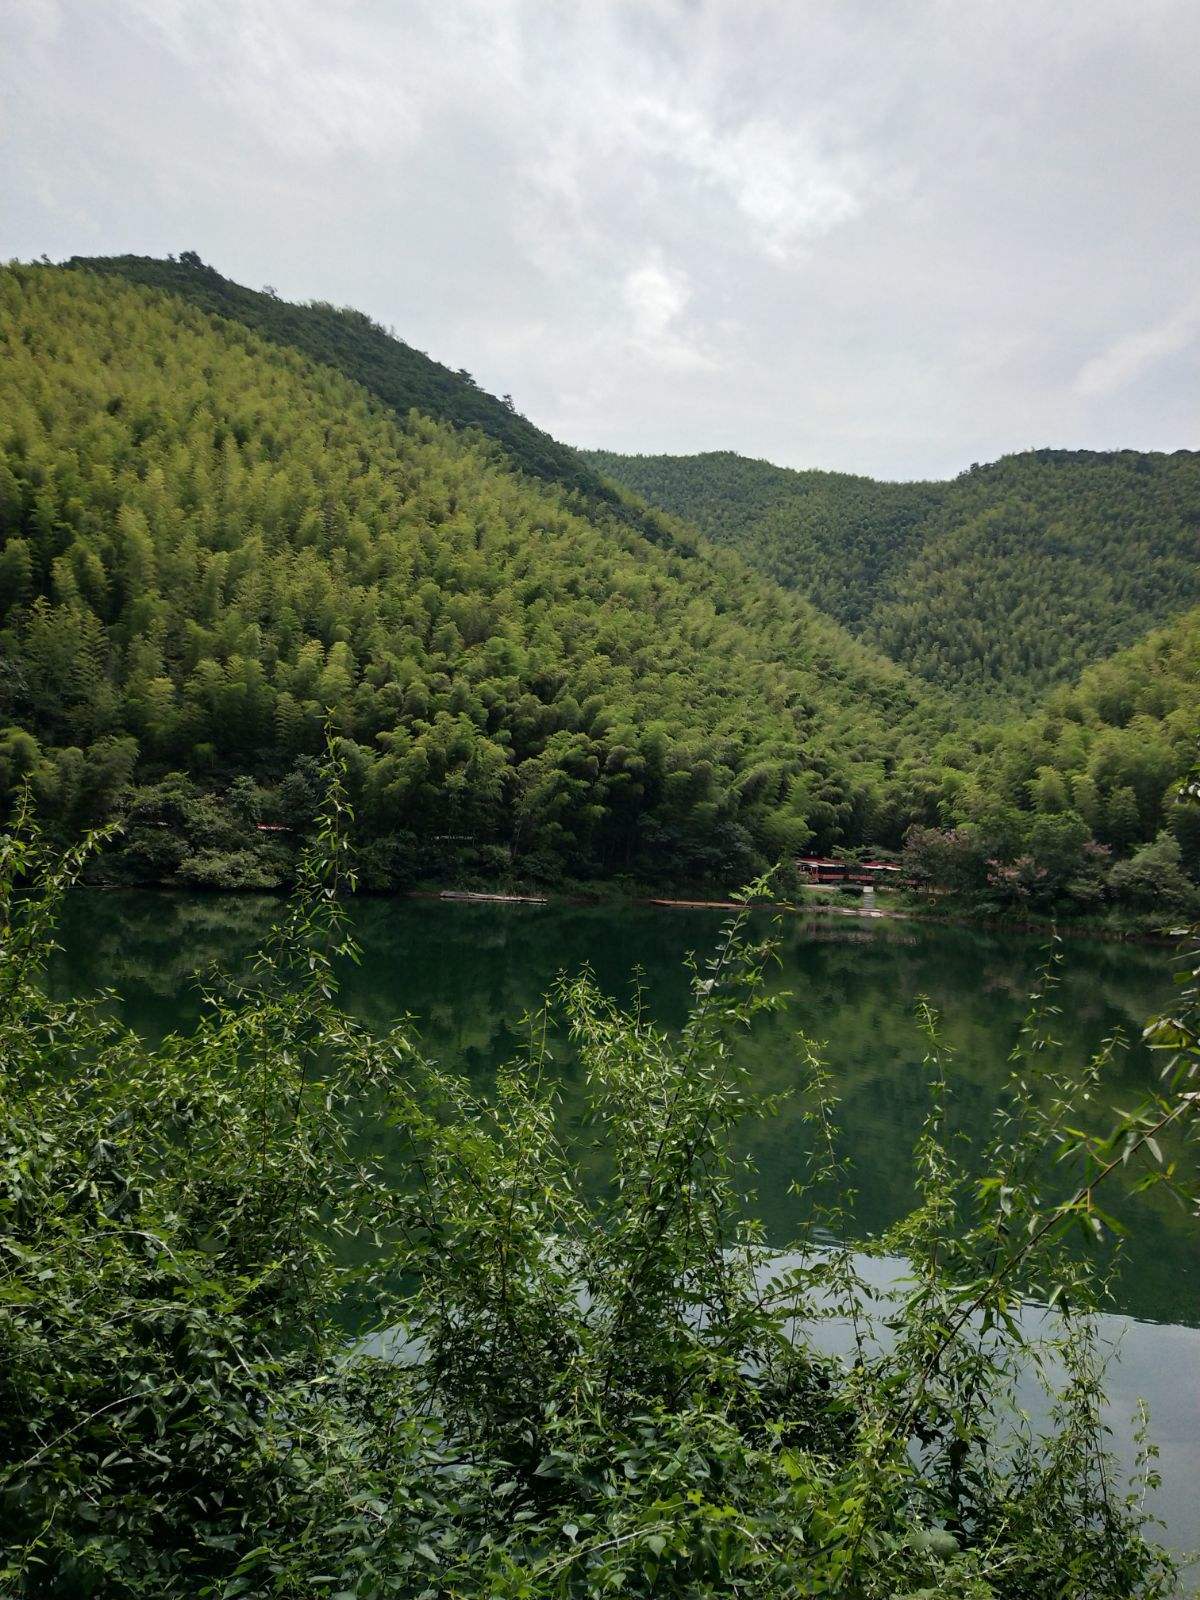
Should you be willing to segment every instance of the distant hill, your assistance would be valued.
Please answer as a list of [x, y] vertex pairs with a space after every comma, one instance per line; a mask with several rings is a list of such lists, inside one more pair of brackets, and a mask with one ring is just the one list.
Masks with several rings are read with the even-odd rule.
[[[46, 810], [69, 831], [120, 806], [136, 820], [137, 872], [182, 882], [263, 882], [265, 841], [301, 817], [327, 714], [345, 743], [374, 882], [397, 883], [434, 868], [554, 876], [632, 872], [660, 880], [725, 876], [732, 882], [812, 838], [822, 847], [902, 835], [914, 789], [900, 773], [930, 750], [941, 714], [927, 688], [787, 592], [655, 511], [580, 494], [558, 479], [516, 470], [510, 448], [418, 412], [398, 413], [337, 368], [178, 295], [98, 272], [22, 266], [0, 272], [0, 793], [30, 778]], [[304, 312], [301, 327], [354, 332], [352, 316]], [[459, 382], [443, 391], [456, 403], [472, 391]], [[395, 343], [368, 329], [365, 348]]]
[[812, 602], [900, 664], [976, 708], [1033, 705], [1042, 694], [1200, 601], [1200, 452], [1150, 453], [1037, 450], [971, 469], [949, 482], [887, 483], [844, 474], [789, 470], [724, 452], [685, 457], [582, 452], [593, 467], [689, 522]]
[[953, 828], [913, 828], [906, 842], [905, 863], [914, 880], [934, 885], [978, 911], [1039, 911], [1101, 917], [1114, 906], [1159, 930], [1200, 919], [1200, 786], [1195, 777], [1200, 749], [1200, 607], [1086, 670], [1075, 684], [1054, 689], [1034, 713], [1002, 725], [964, 725], [942, 745], [943, 821]]

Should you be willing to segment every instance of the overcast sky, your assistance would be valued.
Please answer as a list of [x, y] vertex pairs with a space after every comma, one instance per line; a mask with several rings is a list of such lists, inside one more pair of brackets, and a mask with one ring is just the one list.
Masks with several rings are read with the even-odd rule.
[[195, 251], [239, 282], [359, 306], [438, 359], [462, 367], [567, 443], [656, 452], [730, 448], [779, 462], [902, 477], [947, 475], [1007, 451], [1041, 445], [1170, 449], [1200, 445], [1200, 0], [201, 0], [4, 0], [0, 7], [0, 255]]

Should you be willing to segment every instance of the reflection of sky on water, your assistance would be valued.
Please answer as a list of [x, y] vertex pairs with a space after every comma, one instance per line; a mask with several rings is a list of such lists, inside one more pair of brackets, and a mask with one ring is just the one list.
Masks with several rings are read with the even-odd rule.
[[[1144, 1323], [1124, 1315], [1104, 1314], [1096, 1318], [1102, 1357], [1107, 1360], [1104, 1384], [1108, 1399], [1104, 1420], [1111, 1431], [1110, 1446], [1126, 1478], [1137, 1468], [1138, 1400], [1145, 1401], [1149, 1409], [1151, 1441], [1158, 1446], [1162, 1486], [1147, 1495], [1147, 1509], [1164, 1524], [1164, 1541], [1180, 1552], [1200, 1549], [1200, 1329]], [[882, 1296], [906, 1273], [907, 1264], [896, 1257], [854, 1257], [859, 1276]], [[814, 1343], [832, 1354], [846, 1354], [852, 1347], [852, 1333], [847, 1323], [832, 1320], [816, 1322], [808, 1332]], [[1047, 1414], [1046, 1391], [1027, 1373], [1018, 1384], [1018, 1400], [1038, 1426]], [[1059, 1327], [1053, 1315], [1032, 1307], [1025, 1311], [1022, 1323], [1031, 1336], [1052, 1338]], [[800, 1256], [782, 1255], [770, 1270], [785, 1270], [800, 1264]], [[1051, 1371], [1052, 1382], [1062, 1376]]]

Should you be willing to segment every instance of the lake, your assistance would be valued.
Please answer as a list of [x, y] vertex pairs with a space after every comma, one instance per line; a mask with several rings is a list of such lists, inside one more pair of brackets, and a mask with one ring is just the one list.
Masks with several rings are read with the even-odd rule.
[[[923, 994], [942, 1015], [942, 1034], [951, 1051], [952, 1121], [967, 1154], [984, 1143], [1045, 950], [1045, 939], [966, 928], [813, 913], [783, 916], [776, 929], [780, 961], [769, 982], [793, 996], [786, 1012], [761, 1018], [743, 1045], [756, 1088], [774, 1094], [800, 1085], [794, 1033], [828, 1042], [846, 1148], [853, 1155], [857, 1228], [874, 1236], [905, 1214], [913, 1201], [911, 1152], [927, 1108], [922, 1038], [913, 1009]], [[683, 1021], [688, 1000], [687, 953], [711, 950], [727, 914], [718, 911], [623, 907], [555, 907], [362, 898], [351, 908], [364, 959], [346, 972], [342, 997], [349, 1010], [380, 1029], [411, 1013], [427, 1053], [483, 1082], [519, 1049], [519, 1022], [560, 974], [589, 965], [606, 991], [628, 998], [638, 971], [650, 1011], [666, 1027]], [[1107, 1331], [1120, 1340], [1121, 1357], [1113, 1372], [1114, 1424], [1120, 1430], [1137, 1394], [1149, 1398], [1166, 1481], [1159, 1504], [1177, 1547], [1200, 1544], [1194, 1485], [1200, 1468], [1200, 1243], [1195, 1225], [1160, 1191], [1115, 1206], [1133, 1232], [1118, 1272]], [[200, 1010], [192, 974], [215, 961], [235, 964], [252, 950], [281, 908], [272, 898], [143, 892], [77, 893], [66, 906], [50, 982], [59, 993], [115, 988], [126, 1022], [151, 1039], [190, 1025]], [[1111, 1105], [1127, 1106], [1154, 1082], [1158, 1064], [1139, 1038], [1145, 1019], [1168, 1004], [1173, 991], [1171, 951], [1158, 947], [1073, 941], [1064, 944], [1054, 1031], [1068, 1060], [1083, 1061], [1114, 1033], [1127, 1041], [1092, 1109], [1099, 1125]], [[797, 1106], [786, 1103], [770, 1121], [748, 1123], [741, 1140], [757, 1164], [757, 1194], [751, 1203], [772, 1245], [788, 1248], [798, 1215], [788, 1185], [802, 1170], [804, 1131]], [[559, 1042], [565, 1124], [577, 1137], [583, 1086], [565, 1043]], [[755, 929], [770, 930], [771, 914], [755, 912]], [[580, 1134], [581, 1161], [594, 1161]]]

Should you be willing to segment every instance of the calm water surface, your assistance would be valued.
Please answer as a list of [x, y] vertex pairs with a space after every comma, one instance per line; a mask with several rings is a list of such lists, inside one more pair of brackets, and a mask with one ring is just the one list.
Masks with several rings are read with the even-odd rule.
[[[786, 1012], [761, 1019], [744, 1047], [757, 1089], [773, 1094], [800, 1085], [795, 1033], [825, 1042], [841, 1103], [840, 1120], [854, 1165], [858, 1227], [875, 1235], [906, 1213], [913, 1201], [911, 1152], [928, 1106], [923, 1038], [914, 1019], [917, 996], [926, 996], [941, 1015], [943, 1040], [951, 1048], [952, 1116], [967, 1156], [985, 1140], [1046, 946], [1036, 938], [960, 928], [816, 915], [787, 917], [775, 927], [781, 963], [769, 981], [792, 996]], [[685, 956], [713, 949], [726, 914], [695, 910], [538, 907], [364, 898], [351, 908], [364, 959], [344, 974], [343, 1000], [352, 1012], [381, 1030], [410, 1013], [427, 1053], [483, 1082], [520, 1048], [520, 1018], [535, 1008], [558, 974], [589, 965], [609, 993], [628, 998], [640, 970], [649, 1009], [667, 1027], [683, 1021], [688, 998]], [[235, 964], [255, 947], [280, 910], [270, 897], [132, 893], [79, 893], [66, 908], [52, 980], [61, 993], [114, 988], [128, 1024], [150, 1038], [192, 1025], [200, 1010], [193, 974], [214, 962]], [[1077, 942], [1065, 944], [1054, 1029], [1067, 1060], [1083, 1061], [1114, 1033], [1126, 1038], [1094, 1111], [1100, 1120], [1110, 1104], [1127, 1105], [1154, 1082], [1158, 1064], [1139, 1039], [1146, 1017], [1168, 1004], [1173, 990], [1171, 952], [1161, 947]], [[1160, 1194], [1121, 1205], [1136, 1237], [1118, 1278], [1116, 1309], [1138, 1318], [1200, 1326], [1200, 1248], [1186, 1217]], [[748, 1124], [743, 1141], [758, 1165], [756, 1208], [774, 1245], [787, 1246], [797, 1218], [787, 1188], [802, 1169], [803, 1133], [798, 1106], [786, 1104], [770, 1122]], [[557, 1046], [568, 1124], [578, 1124], [583, 1088], [564, 1040]], [[755, 930], [772, 931], [770, 914], [756, 913]]]
[[[853, 1157], [857, 1223], [863, 1234], [876, 1234], [907, 1212], [913, 1201], [911, 1151], [927, 1108], [923, 1040], [913, 1015], [916, 998], [924, 994], [943, 1016], [942, 1035], [951, 1049], [952, 1113], [966, 1159], [985, 1142], [1045, 947], [1037, 938], [967, 929], [816, 915], [787, 917], [778, 926], [781, 965], [770, 981], [793, 996], [786, 1012], [761, 1019], [744, 1045], [757, 1089], [774, 1093], [800, 1084], [794, 1033], [825, 1041], [838, 1090], [844, 1139]], [[558, 975], [588, 965], [608, 992], [628, 998], [639, 969], [650, 1010], [664, 1026], [682, 1021], [688, 998], [685, 954], [712, 949], [725, 914], [694, 910], [534, 907], [379, 899], [357, 901], [352, 912], [364, 950], [362, 965], [346, 973], [343, 999], [350, 1010], [379, 1029], [410, 1013], [428, 1053], [483, 1082], [520, 1048], [520, 1022]], [[1111, 1327], [1123, 1350], [1111, 1386], [1125, 1414], [1139, 1392], [1150, 1398], [1167, 1481], [1162, 1507], [1177, 1545], [1200, 1545], [1196, 1484], [1200, 1471], [1200, 1288], [1200, 1247], [1195, 1226], [1160, 1192], [1119, 1206], [1133, 1238], [1116, 1280]], [[61, 992], [115, 988], [128, 1024], [152, 1038], [189, 1025], [199, 1012], [192, 974], [214, 961], [235, 963], [253, 949], [280, 909], [267, 898], [149, 893], [80, 893], [66, 909], [52, 981]], [[1065, 946], [1054, 1031], [1068, 1060], [1083, 1061], [1114, 1033], [1127, 1041], [1093, 1110], [1099, 1120], [1111, 1105], [1127, 1105], [1153, 1083], [1158, 1064], [1139, 1039], [1146, 1018], [1167, 1005], [1173, 989], [1170, 951], [1160, 948], [1070, 941]], [[787, 1187], [802, 1168], [804, 1132], [797, 1107], [786, 1105], [770, 1122], [749, 1124], [742, 1139], [758, 1166], [755, 1206], [772, 1243], [786, 1249], [797, 1218]], [[557, 1046], [568, 1128], [580, 1127], [581, 1078], [563, 1041]], [[579, 1134], [584, 1168], [595, 1160]]]

